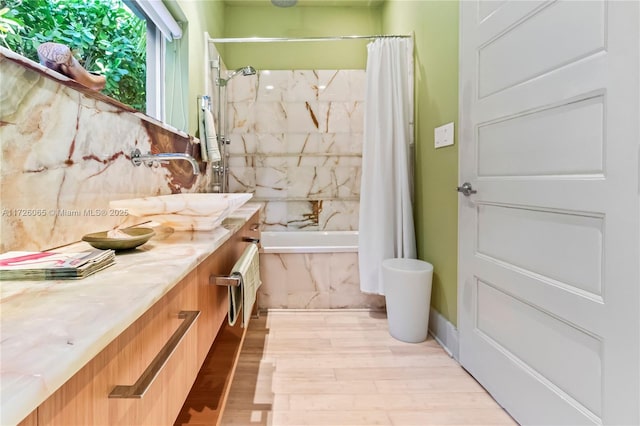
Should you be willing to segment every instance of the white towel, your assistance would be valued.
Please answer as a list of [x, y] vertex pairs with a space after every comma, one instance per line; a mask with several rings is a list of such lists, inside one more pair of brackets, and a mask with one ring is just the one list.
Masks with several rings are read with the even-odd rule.
[[243, 310], [242, 327], [246, 327], [248, 325], [253, 307], [256, 301], [257, 291], [261, 284], [259, 268], [259, 254], [257, 244], [250, 244], [244, 251], [233, 267], [231, 275], [240, 279], [240, 287], [229, 287], [229, 312], [228, 321], [230, 325], [234, 325], [238, 317], [241, 310]]
[[220, 151], [217, 140], [217, 136], [215, 128], [215, 123], [211, 111], [207, 109], [203, 111], [204, 120], [205, 140], [206, 149], [207, 151], [208, 161], [215, 162], [221, 160], [221, 156]]
[[203, 162], [208, 162], [207, 146], [206, 141], [205, 121], [205, 117], [204, 110], [200, 109], [200, 113], [198, 117], [199, 119], [199, 134], [200, 138], [201, 156]]
[[242, 297], [243, 277], [239, 273], [235, 275], [241, 281], [237, 287], [231, 286], [228, 287], [228, 299], [229, 304], [228, 313], [228, 322], [231, 326], [235, 325], [237, 319], [240, 315], [240, 312], [242, 308]]

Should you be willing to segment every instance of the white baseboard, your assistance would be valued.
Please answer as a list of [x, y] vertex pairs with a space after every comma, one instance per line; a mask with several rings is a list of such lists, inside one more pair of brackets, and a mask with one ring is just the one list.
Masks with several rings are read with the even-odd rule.
[[459, 350], [458, 331], [454, 325], [450, 322], [436, 310], [432, 308], [430, 309], [429, 322], [429, 332], [434, 338], [445, 350], [448, 354], [456, 360], [458, 360], [459, 354]]

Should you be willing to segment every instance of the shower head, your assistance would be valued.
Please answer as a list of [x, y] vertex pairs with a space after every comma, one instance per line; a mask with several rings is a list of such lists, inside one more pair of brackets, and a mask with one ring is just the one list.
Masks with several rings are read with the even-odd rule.
[[218, 84], [221, 86], [226, 86], [227, 82], [236, 76], [240, 74], [244, 76], [256, 75], [256, 71], [254, 67], [250, 66], [246, 66], [237, 69], [231, 73], [230, 73], [226, 79], [219, 79]]
[[240, 72], [244, 75], [243, 76], [255, 75], [256, 73], [256, 69], [251, 66], [246, 66], [244, 67], [239, 69], [234, 72]]

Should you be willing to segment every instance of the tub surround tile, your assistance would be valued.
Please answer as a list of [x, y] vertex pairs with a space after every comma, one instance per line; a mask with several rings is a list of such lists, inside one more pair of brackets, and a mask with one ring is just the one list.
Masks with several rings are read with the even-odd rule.
[[349, 165], [359, 166], [359, 159], [341, 156], [335, 156], [323, 154], [307, 154], [305, 155], [287, 156], [288, 167], [292, 169], [296, 167], [307, 167], [330, 168], [338, 166]]
[[249, 133], [253, 132], [266, 133], [286, 133], [290, 134], [307, 133], [363, 133], [363, 101], [341, 102], [325, 102], [313, 100], [308, 100], [303, 102], [285, 102], [279, 101], [257, 102], [253, 101], [230, 103], [228, 113], [230, 122], [229, 133]]
[[[256, 198], [269, 202], [282, 198], [291, 204], [284, 213], [282, 208], [268, 209], [264, 218], [264, 229], [289, 229], [324, 230], [357, 229], [358, 217], [357, 205], [360, 191], [365, 75], [364, 70], [299, 70], [289, 71], [261, 70], [256, 77], [239, 77], [229, 82], [228, 113], [232, 123], [230, 130], [230, 190], [236, 192], [254, 192]], [[318, 225], [304, 219], [296, 203], [304, 199], [319, 199], [334, 203], [321, 213]]]
[[277, 231], [291, 229], [319, 230], [316, 222], [303, 215], [313, 212], [312, 202], [306, 201], [296, 201], [284, 200], [282, 201], [272, 201], [264, 202], [265, 206], [265, 211], [264, 216], [269, 218], [263, 221], [262, 226], [263, 230]]
[[348, 72], [351, 91], [350, 101], [364, 101], [365, 99], [366, 78], [364, 70], [346, 70], [347, 74]]
[[286, 133], [287, 127], [290, 120], [288, 111], [285, 104], [281, 102], [257, 102], [246, 106], [251, 112], [248, 117], [252, 120], [249, 124], [251, 130], [257, 133], [275, 133], [279, 134]]
[[262, 198], [280, 198], [285, 199], [289, 193], [289, 189], [287, 183], [287, 173], [286, 169], [266, 168], [255, 168], [256, 178], [255, 196]]
[[258, 90], [257, 101], [261, 102], [278, 101], [284, 101], [287, 92], [290, 79], [291, 71], [282, 71], [260, 70], [258, 73]]
[[[255, 78], [236, 78], [228, 84], [228, 113], [232, 123], [230, 130], [230, 189], [234, 192], [253, 192], [256, 198], [265, 201], [262, 229], [279, 231], [294, 230], [316, 231], [321, 230], [357, 230], [358, 224], [361, 165], [365, 74], [363, 70], [297, 70], [293, 71], [259, 71]], [[307, 253], [303, 254], [263, 254], [261, 268], [263, 275], [260, 302], [261, 307], [293, 308], [380, 308], [384, 306], [384, 297], [360, 293], [356, 253]], [[310, 200], [323, 200], [317, 222], [307, 216], [315, 210]]]
[[350, 74], [350, 70], [318, 70], [318, 99], [322, 101], [347, 101], [351, 99], [353, 95], [351, 88]]
[[275, 169], [283, 173], [287, 173], [288, 169], [288, 158], [281, 156], [275, 156], [267, 154], [262, 155], [253, 155], [253, 167], [257, 169], [269, 169], [267, 168]]
[[[237, 75], [227, 84], [226, 89], [228, 102], [239, 102], [256, 101], [259, 91], [259, 80], [262, 74], [257, 74], [249, 76]], [[224, 72], [222, 78], [226, 78]]]
[[348, 133], [263, 133], [255, 132], [253, 133], [230, 133], [231, 143], [229, 147], [229, 154], [237, 156], [266, 155], [275, 157], [284, 156], [311, 156], [362, 157], [362, 133]]
[[321, 119], [321, 131], [324, 133], [348, 133], [350, 130], [350, 117], [347, 109], [344, 103], [338, 102], [323, 102], [318, 104], [318, 113]]
[[365, 308], [380, 309], [385, 307], [385, 301], [383, 296], [365, 294], [360, 292], [357, 253], [262, 253], [260, 261], [261, 275], [263, 284], [259, 290], [259, 307], [264, 308], [310, 309], [325, 308]]
[[[254, 121], [252, 104], [248, 103], [239, 102], [235, 103], [229, 103], [227, 110], [228, 127], [227, 132], [227, 137], [234, 133], [250, 133], [254, 131]], [[222, 128], [218, 125], [218, 133], [224, 133]]]
[[290, 133], [286, 135], [286, 153], [299, 154], [303, 156], [306, 154], [311, 154], [321, 152], [319, 149], [320, 135], [316, 133]]
[[326, 133], [321, 135], [320, 134], [320, 139], [317, 152], [330, 154], [343, 155], [345, 154], [362, 156], [362, 133]]
[[[295, 70], [293, 71], [280, 71], [286, 73], [290, 73], [286, 91], [284, 94], [284, 101], [289, 102], [298, 102], [317, 99], [318, 95], [318, 72], [314, 70]], [[271, 71], [274, 73], [278, 71]]]
[[364, 77], [365, 73], [363, 70], [318, 70], [318, 83], [319, 87], [318, 94], [318, 100], [325, 101], [339, 102], [360, 101], [364, 101], [365, 85], [365, 81]]
[[286, 230], [288, 225], [288, 207], [289, 203], [285, 202], [272, 201], [270, 202], [265, 202], [264, 217], [269, 219], [263, 219], [262, 228], [264, 230]]
[[313, 100], [308, 100], [303, 102], [289, 102], [284, 105], [286, 109], [287, 118], [285, 131], [288, 133], [318, 133], [324, 131], [326, 127], [324, 117], [320, 115], [320, 106], [318, 102]]
[[287, 213], [287, 226], [289, 229], [306, 230], [311, 231], [319, 229], [317, 222], [309, 217], [313, 212], [314, 209], [313, 202], [307, 201], [296, 201], [286, 203]]
[[255, 194], [257, 184], [256, 183], [256, 168], [252, 167], [234, 167], [229, 170], [228, 178], [229, 180], [229, 188], [230, 192], [250, 192]]
[[227, 145], [228, 151], [231, 155], [245, 155], [250, 154], [261, 153], [258, 149], [258, 141], [256, 133], [231, 133], [227, 135], [231, 141], [231, 143]]
[[328, 259], [329, 265], [328, 267], [330, 276], [329, 280], [331, 284], [329, 290], [334, 291], [345, 289], [352, 291], [356, 289], [359, 293], [358, 252], [348, 252], [346, 253], [330, 253]]
[[358, 230], [359, 202], [355, 201], [342, 201], [328, 200], [323, 202], [323, 207], [319, 217], [319, 227], [324, 231]]
[[300, 167], [289, 167], [287, 171], [288, 185], [288, 196], [291, 198], [308, 198], [312, 199], [341, 198], [348, 197], [357, 199], [359, 197], [360, 177], [360, 167], [348, 167], [336, 166], [337, 167], [304, 166]]

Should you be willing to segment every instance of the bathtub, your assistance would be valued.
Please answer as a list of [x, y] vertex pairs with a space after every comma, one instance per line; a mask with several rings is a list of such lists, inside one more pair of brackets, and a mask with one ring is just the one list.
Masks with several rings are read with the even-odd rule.
[[384, 297], [361, 293], [359, 286], [358, 253], [358, 231], [289, 231], [279, 232], [265, 231], [261, 233], [260, 270], [263, 284], [259, 289], [258, 304], [261, 309], [326, 309], [357, 308], [380, 309], [384, 307]]
[[340, 231], [308, 232], [302, 231], [280, 232], [274, 232], [269, 231], [261, 233], [261, 244], [263, 253], [323, 253], [354, 252], [358, 252], [358, 231]]

